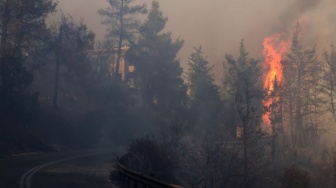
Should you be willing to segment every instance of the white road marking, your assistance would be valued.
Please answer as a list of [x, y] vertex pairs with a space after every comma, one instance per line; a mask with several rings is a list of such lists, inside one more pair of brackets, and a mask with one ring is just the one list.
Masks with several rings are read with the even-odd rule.
[[0, 158], [0, 161], [12, 159], [23, 156], [34, 155], [39, 153], [37, 152], [32, 152], [30, 153], [26, 153], [14, 155], [7, 156], [3, 156], [3, 158]]
[[29, 170], [20, 178], [20, 183], [19, 181], [20, 188], [31, 188], [31, 180], [33, 176], [35, 173], [43, 168], [59, 163], [76, 159], [81, 158], [87, 157], [90, 156], [99, 155], [104, 154], [109, 152], [102, 152], [100, 153], [84, 155], [77, 156], [64, 159], [47, 163], [37, 166]]

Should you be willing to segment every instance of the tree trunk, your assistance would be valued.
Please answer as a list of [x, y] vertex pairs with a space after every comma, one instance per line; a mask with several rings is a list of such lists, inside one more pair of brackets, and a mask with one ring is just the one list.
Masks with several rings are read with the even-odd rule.
[[122, 33], [119, 38], [118, 46], [117, 55], [117, 60], [116, 64], [115, 77], [119, 80], [117, 81], [121, 81], [121, 76], [119, 72], [120, 66], [121, 54], [122, 40], [123, 40]]
[[289, 113], [290, 121], [289, 119], [290, 123], [290, 129], [292, 144], [292, 145], [295, 149], [296, 143], [295, 133], [294, 130], [293, 111], [292, 99], [290, 97], [289, 102]]
[[295, 125], [296, 123], [295, 128], [296, 126], [295, 132], [297, 133], [299, 145], [302, 146], [304, 145], [304, 137], [305, 131], [303, 125], [302, 107], [302, 100], [301, 95], [302, 97], [301, 90], [301, 73], [300, 69], [302, 61], [301, 63], [300, 61], [299, 67], [297, 71], [297, 82], [296, 89], [297, 95], [296, 93], [297, 98], [296, 105], [296, 111], [295, 120], [296, 118]]
[[244, 188], [245, 188], [249, 187], [247, 185], [248, 176], [247, 169], [247, 145], [246, 130], [246, 126], [247, 128], [246, 123], [247, 123], [245, 118], [243, 121], [243, 145], [244, 149], [243, 147], [244, 151]]
[[245, 114], [243, 114], [243, 138], [244, 156], [244, 188], [246, 188], [248, 187], [247, 183], [248, 179], [248, 169], [247, 164], [248, 166], [247, 155], [247, 126], [249, 122], [250, 114], [250, 97], [251, 97], [249, 93], [249, 85], [247, 82], [246, 91], [246, 96], [245, 100], [246, 110]]
[[121, 58], [121, 52], [122, 48], [121, 50], [123, 39], [124, 30], [123, 26], [124, 28], [123, 17], [123, 10], [124, 2], [125, 1], [121, 0], [121, 7], [122, 7], [120, 11], [120, 15], [119, 19], [120, 23], [120, 29], [118, 45], [117, 54], [117, 60], [116, 65], [115, 76], [119, 82], [120, 80], [121, 82], [121, 75], [119, 75], [120, 62]]
[[[334, 118], [334, 121], [336, 121], [336, 113], [334, 101], [334, 78], [336, 77], [329, 76], [333, 78], [330, 78], [330, 100], [331, 100], [330, 102], [331, 106], [332, 114]], [[334, 73], [329, 73], [332, 74]], [[332, 71], [334, 71], [333, 69]]]
[[56, 59], [55, 76], [54, 88], [53, 97], [53, 105], [54, 109], [58, 109], [58, 96], [59, 82], [59, 78], [60, 62], [61, 64], [60, 60], [61, 52], [60, 54], [61, 49], [62, 37], [63, 31], [62, 33], [63, 28], [61, 24], [59, 36], [59, 40], [57, 45], [56, 48], [57, 48], [56, 53]]
[[334, 164], [333, 163], [334, 167], [334, 171], [333, 173], [334, 177], [333, 175], [334, 184], [334, 188], [336, 188], [336, 154], [334, 150], [333, 152], [334, 162], [333, 160]]
[[56, 61], [55, 76], [54, 88], [53, 99], [53, 107], [56, 109], [58, 109], [58, 96], [59, 80], [59, 73], [60, 65], [59, 54], [57, 54], [56, 57]]

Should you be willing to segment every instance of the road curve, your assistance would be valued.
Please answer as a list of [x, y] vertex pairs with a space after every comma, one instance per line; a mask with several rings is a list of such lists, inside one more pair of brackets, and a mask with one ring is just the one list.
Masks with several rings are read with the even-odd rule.
[[31, 188], [31, 180], [34, 174], [40, 170], [47, 167], [58, 164], [59, 163], [70, 161], [82, 158], [94, 156], [101, 155], [103, 155], [109, 152], [101, 152], [103, 153], [99, 153], [82, 155], [77, 156], [64, 159], [50, 162], [45, 164], [39, 165], [31, 169], [24, 174], [20, 179], [20, 188]]
[[111, 188], [115, 187], [108, 179], [109, 172], [116, 156], [120, 156], [124, 152], [120, 149], [118, 150], [106, 151], [93, 151], [67, 152], [59, 152], [16, 157], [2, 160], [0, 160], [0, 187], [7, 188], [42, 188], [46, 187], [51, 188], [55, 187], [60, 188], [65, 188], [69, 187], [74, 188], [79, 187], [83, 188], [88, 187]]

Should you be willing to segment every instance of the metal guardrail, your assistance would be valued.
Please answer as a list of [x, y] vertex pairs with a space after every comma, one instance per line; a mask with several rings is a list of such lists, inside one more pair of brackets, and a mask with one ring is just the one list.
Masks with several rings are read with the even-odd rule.
[[127, 188], [141, 188], [139, 187], [146, 188], [184, 188], [184, 187], [168, 183], [154, 178], [147, 175], [141, 174], [137, 172], [126, 167], [118, 162], [117, 167], [121, 181], [124, 183]]

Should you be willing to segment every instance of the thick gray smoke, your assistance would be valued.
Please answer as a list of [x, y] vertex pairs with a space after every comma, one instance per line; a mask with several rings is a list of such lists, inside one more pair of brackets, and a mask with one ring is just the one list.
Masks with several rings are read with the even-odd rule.
[[297, 0], [295, 1], [291, 1], [289, 5], [288, 6], [289, 8], [285, 10], [280, 18], [284, 23], [289, 24], [293, 22], [293, 20], [299, 19], [302, 15], [308, 11], [313, 10], [321, 3], [321, 0]]
[[[187, 59], [194, 46], [202, 45], [205, 52], [209, 59], [215, 66], [214, 71], [217, 73], [221, 72], [221, 62], [223, 61], [225, 53], [233, 54], [237, 54], [240, 40], [244, 38], [251, 56], [258, 58], [262, 49], [262, 43], [263, 39], [271, 34], [285, 32], [291, 34], [297, 21], [302, 24], [304, 32], [304, 39], [309, 46], [316, 45], [320, 51], [336, 42], [336, 27], [334, 23], [336, 19], [336, 11], [334, 11], [336, 4], [336, 0], [259, 0], [255, 1], [249, 0], [213, 0], [209, 1], [203, 0], [158, 0], [162, 10], [169, 20], [168, 21], [166, 31], [172, 31], [174, 37], [180, 37], [185, 40], [185, 44], [179, 55], [183, 65], [186, 65]], [[96, 34], [98, 39], [102, 40], [106, 28], [100, 24], [102, 18], [97, 14], [97, 10], [108, 5], [106, 0], [59, 0], [60, 7], [66, 13], [70, 13], [76, 20], [81, 17]], [[149, 6], [151, 1], [147, 0], [140, 0], [147, 2]]]
[[[336, 17], [336, 0], [226, 0], [158, 0], [160, 4], [161, 9], [168, 18], [168, 22], [166, 27], [166, 31], [172, 31], [174, 38], [180, 37], [185, 40], [185, 44], [179, 55], [183, 67], [187, 70], [187, 61], [189, 54], [193, 51], [193, 47], [201, 45], [210, 62], [215, 65], [213, 70], [219, 82], [222, 76], [222, 63], [225, 54], [230, 54], [237, 55], [240, 41], [244, 38], [247, 49], [252, 57], [259, 58], [262, 50], [262, 43], [265, 37], [278, 33], [285, 33], [290, 38], [295, 28], [295, 23], [300, 22], [303, 30], [303, 40], [305, 47], [310, 48], [316, 46], [317, 51], [317, 55], [322, 54], [323, 50], [331, 50], [330, 45], [336, 45], [336, 27], [335, 23]], [[105, 32], [105, 26], [101, 25], [102, 18], [97, 14], [97, 10], [108, 6], [107, 0], [59, 0], [60, 8], [65, 13], [71, 14], [75, 20], [83, 18], [88, 27], [96, 33], [98, 40], [102, 40]], [[330, 135], [325, 137], [327, 140], [331, 140], [336, 131], [333, 127], [328, 128]], [[139, 3], [146, 2], [150, 6], [151, 0], [139, 0]]]
[[296, 0], [294, 1], [289, 1], [288, 4], [285, 9], [281, 12], [278, 13], [280, 14], [279, 19], [280, 25], [276, 25], [273, 29], [273, 32], [277, 33], [279, 32], [283, 32], [292, 26], [293, 22], [295, 22], [300, 21], [300, 20], [304, 14], [310, 11], [315, 9], [320, 4], [322, 0]]

